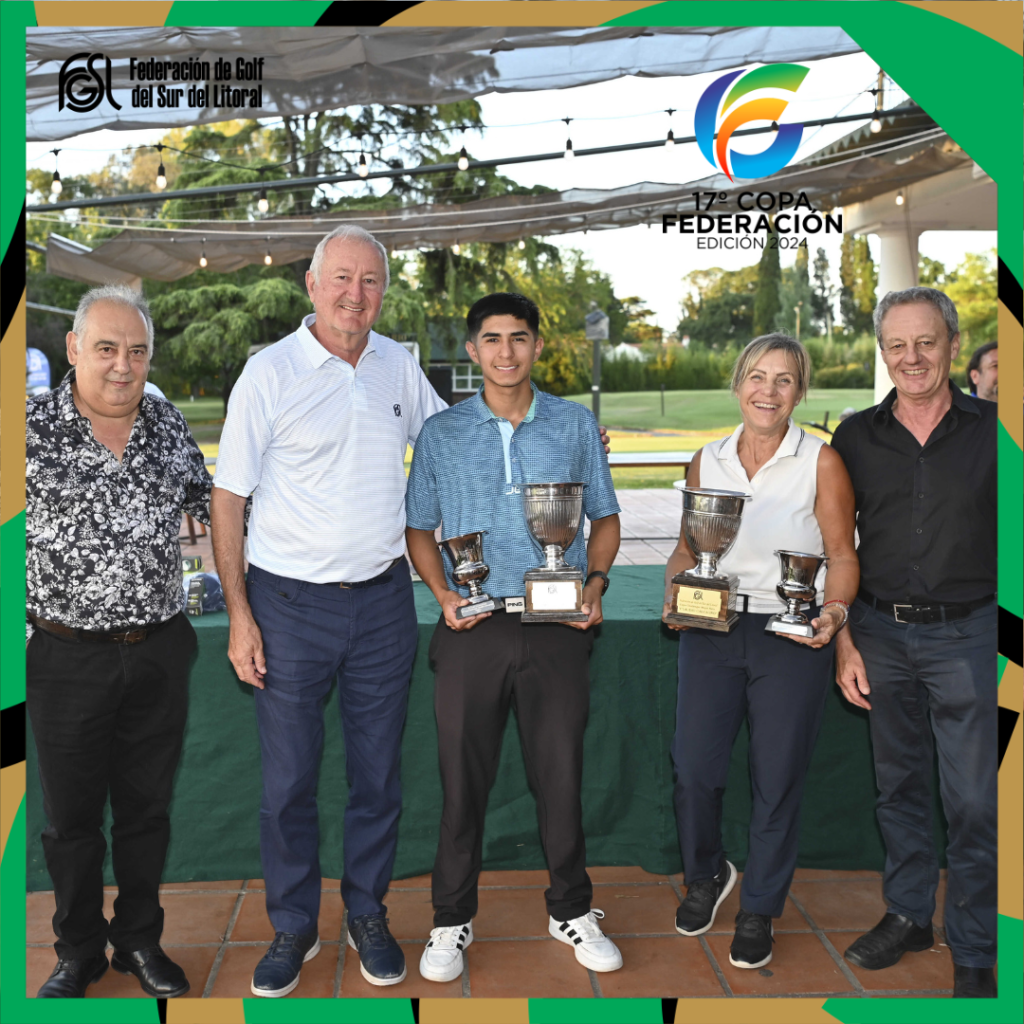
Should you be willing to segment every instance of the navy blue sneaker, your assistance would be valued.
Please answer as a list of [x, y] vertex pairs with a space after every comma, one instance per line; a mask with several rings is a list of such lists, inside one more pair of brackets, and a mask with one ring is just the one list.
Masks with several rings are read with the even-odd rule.
[[251, 984], [251, 992], [257, 996], [273, 998], [283, 997], [295, 989], [299, 982], [302, 965], [316, 956], [320, 950], [320, 941], [316, 931], [300, 935], [278, 931], [268, 950], [255, 969]]
[[348, 919], [348, 944], [359, 953], [361, 974], [371, 984], [385, 986], [399, 983], [406, 978], [406, 966], [404, 954], [387, 927], [387, 918], [382, 914], [370, 914]]

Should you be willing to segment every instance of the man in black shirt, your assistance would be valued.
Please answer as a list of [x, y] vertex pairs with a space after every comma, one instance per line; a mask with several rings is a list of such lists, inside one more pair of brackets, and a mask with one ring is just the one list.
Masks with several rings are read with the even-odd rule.
[[[164, 920], [158, 893], [169, 836], [168, 807], [186, 719], [188, 670], [197, 639], [184, 613], [179, 532], [183, 510], [207, 523], [211, 481], [202, 456], [180, 412], [167, 400], [143, 393], [152, 350], [153, 328], [145, 300], [124, 286], [108, 286], [85, 293], [66, 341], [72, 370], [56, 390], [28, 400], [26, 426], [27, 653], [25, 698], [35, 740], [47, 825], [41, 837], [54, 887], [57, 966], [37, 994], [43, 998], [80, 997], [107, 969], [106, 945], [112, 942], [114, 969], [137, 977], [145, 994], [159, 999], [183, 995], [190, 988], [183, 972], [158, 946]], [[103, 914], [103, 865], [106, 843], [100, 825], [109, 792], [112, 814], [112, 860], [118, 891], [109, 925]]]
[[831, 441], [845, 462], [854, 485], [860, 542], [861, 588], [846, 629], [837, 636], [837, 680], [848, 701], [868, 710], [879, 794], [877, 812], [887, 851], [883, 888], [888, 911], [880, 923], [846, 949], [845, 958], [865, 969], [893, 966], [905, 952], [926, 950], [933, 945], [932, 920], [939, 874], [933, 835], [931, 780], [937, 746], [941, 796], [948, 827], [948, 871], [944, 926], [954, 965], [954, 996], [995, 997], [997, 808], [996, 404], [965, 395], [949, 379], [950, 364], [959, 352], [958, 318], [954, 303], [933, 288], [914, 288], [886, 294], [873, 314], [880, 353], [895, 387], [883, 402], [842, 422]]

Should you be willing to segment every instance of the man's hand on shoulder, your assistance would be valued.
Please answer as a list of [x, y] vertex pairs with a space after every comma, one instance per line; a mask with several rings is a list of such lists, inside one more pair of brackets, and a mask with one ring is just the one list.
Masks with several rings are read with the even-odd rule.
[[604, 425], [599, 425], [600, 439], [607, 456], [610, 452], [610, 442], [607, 429]]

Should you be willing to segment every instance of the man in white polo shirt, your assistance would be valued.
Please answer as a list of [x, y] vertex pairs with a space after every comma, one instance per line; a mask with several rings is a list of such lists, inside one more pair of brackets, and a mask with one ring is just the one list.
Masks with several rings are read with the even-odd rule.
[[[232, 393], [222, 437], [211, 507], [215, 553], [231, 621], [229, 657], [240, 679], [254, 686], [263, 775], [260, 834], [268, 913], [277, 934], [255, 971], [250, 990], [259, 996], [283, 996], [297, 987], [301, 965], [319, 952], [317, 926], [321, 884], [316, 790], [323, 733], [323, 704], [336, 674], [346, 747], [349, 799], [345, 814], [343, 898], [348, 912], [348, 942], [359, 952], [362, 976], [377, 986], [399, 983], [406, 975], [404, 955], [387, 928], [383, 899], [391, 878], [401, 800], [399, 776], [400, 742], [418, 625], [404, 543], [406, 478], [403, 463], [407, 444], [414, 443], [426, 418], [445, 408], [412, 356], [399, 344], [372, 331], [389, 281], [386, 249], [361, 228], [343, 225], [320, 241], [305, 280], [314, 309], [297, 331], [250, 359]], [[248, 495], [254, 498], [247, 536], [248, 576], [243, 578], [243, 522]]]

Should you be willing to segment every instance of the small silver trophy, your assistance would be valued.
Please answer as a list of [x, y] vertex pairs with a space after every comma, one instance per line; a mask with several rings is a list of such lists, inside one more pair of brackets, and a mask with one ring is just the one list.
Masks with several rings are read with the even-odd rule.
[[470, 589], [469, 604], [456, 608], [456, 619], [463, 619], [484, 613], [504, 608], [504, 599], [492, 597], [481, 590], [481, 585], [489, 575], [490, 569], [483, 559], [483, 537], [486, 531], [478, 531], [440, 541], [440, 547], [449, 555], [453, 568], [453, 578], [457, 584], [466, 586]]
[[718, 573], [717, 562], [730, 550], [737, 536], [744, 504], [751, 496], [738, 492], [685, 486], [685, 480], [673, 484], [683, 495], [682, 527], [687, 543], [699, 562], [696, 566], [675, 575], [672, 579], [671, 611], [666, 615], [666, 621], [675, 624], [729, 633], [739, 620], [735, 608], [739, 580], [737, 576]]
[[802, 552], [780, 550], [774, 552], [779, 558], [783, 578], [776, 586], [776, 592], [788, 605], [787, 612], [770, 617], [764, 631], [812, 638], [816, 632], [806, 615], [800, 612], [801, 605], [813, 603], [816, 595], [815, 581], [821, 566], [829, 560], [825, 555], [815, 555]]
[[522, 484], [523, 506], [527, 525], [533, 538], [544, 551], [545, 565], [525, 572], [525, 609], [522, 616], [523, 622], [586, 622], [589, 616], [582, 609], [583, 574], [579, 569], [566, 563], [563, 554], [573, 541], [579, 529], [582, 511], [583, 482]]

